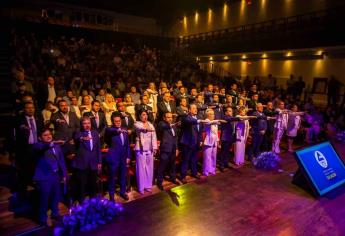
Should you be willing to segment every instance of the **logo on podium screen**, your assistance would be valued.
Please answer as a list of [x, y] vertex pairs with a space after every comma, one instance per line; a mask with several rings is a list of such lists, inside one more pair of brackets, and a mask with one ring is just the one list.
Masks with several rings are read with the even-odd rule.
[[323, 154], [319, 151], [315, 151], [314, 154], [316, 160], [321, 167], [326, 168], [328, 167], [328, 163], [327, 160]]

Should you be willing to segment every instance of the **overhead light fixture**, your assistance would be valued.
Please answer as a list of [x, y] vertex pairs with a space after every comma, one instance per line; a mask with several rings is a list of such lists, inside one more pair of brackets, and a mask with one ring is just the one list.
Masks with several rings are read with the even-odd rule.
[[290, 51], [286, 53], [287, 58], [288, 57], [292, 56], [292, 52]]
[[228, 60], [230, 58], [228, 56], [224, 56], [224, 60]]
[[212, 61], [213, 59], [212, 55], [210, 58], [209, 56], [209, 60]]
[[247, 57], [244, 53], [242, 56], [242, 59], [246, 59]]
[[267, 54], [265, 53], [263, 53], [261, 57], [263, 58], [267, 58]]

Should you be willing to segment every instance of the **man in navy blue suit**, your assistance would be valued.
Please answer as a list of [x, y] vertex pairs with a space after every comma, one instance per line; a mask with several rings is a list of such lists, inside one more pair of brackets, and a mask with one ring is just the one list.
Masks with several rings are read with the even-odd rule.
[[15, 160], [16, 167], [18, 170], [18, 183], [17, 187], [18, 197], [21, 200], [26, 200], [26, 193], [27, 187], [31, 182], [35, 166], [34, 165], [32, 153], [33, 149], [33, 145], [38, 142], [38, 136], [41, 130], [44, 128], [43, 119], [40, 115], [35, 112], [35, 107], [33, 102], [28, 102], [24, 104], [24, 113], [17, 117], [15, 128], [15, 138], [17, 149], [16, 147]]
[[177, 150], [177, 131], [176, 127], [177, 123], [172, 124], [173, 120], [173, 115], [170, 111], [163, 114], [163, 121], [160, 121], [158, 125], [158, 137], [160, 141], [160, 160], [159, 165], [157, 171], [157, 185], [160, 190], [163, 190], [162, 181], [163, 183], [163, 178], [165, 170], [169, 168], [171, 182], [177, 185], [176, 178], [176, 173], [175, 169], [176, 169], [175, 163]]
[[47, 128], [44, 128], [40, 136], [40, 141], [34, 144], [33, 149], [34, 156], [36, 160], [36, 166], [34, 175], [33, 179], [37, 184], [40, 196], [39, 219], [41, 225], [47, 225], [47, 215], [48, 207], [50, 204], [52, 213], [51, 218], [55, 219], [59, 219], [60, 217], [58, 209], [58, 205], [60, 194], [60, 183], [61, 177], [65, 183], [66, 182], [67, 172], [64, 160], [64, 156], [59, 145], [52, 141], [53, 140], [51, 130]]
[[198, 120], [197, 115], [198, 111], [197, 110], [197, 106], [194, 104], [190, 104], [189, 109], [189, 115], [182, 117], [182, 125], [181, 127], [182, 133], [180, 142], [182, 147], [182, 156], [181, 175], [181, 179], [182, 183], [186, 183], [186, 179], [187, 171], [190, 164], [190, 168], [191, 166], [192, 177], [199, 179], [200, 178], [197, 172], [197, 155], [200, 148], [202, 144], [202, 124], [203, 120]]
[[229, 162], [230, 148], [236, 140], [235, 137], [235, 126], [234, 122], [239, 120], [241, 119], [237, 117], [233, 117], [233, 111], [231, 107], [226, 107], [225, 110], [225, 114], [223, 118], [223, 120], [227, 121], [227, 123], [222, 123], [221, 126], [221, 146], [220, 159], [219, 168], [221, 172], [225, 169], [223, 168], [229, 168]]
[[253, 132], [253, 139], [252, 154], [255, 158], [256, 157], [260, 154], [261, 143], [262, 144], [266, 130], [267, 130], [267, 117], [263, 112], [263, 106], [261, 103], [257, 103], [256, 107], [256, 111], [253, 112], [252, 115], [257, 117], [251, 121], [251, 124]]
[[72, 161], [73, 174], [75, 183], [74, 189], [74, 200], [76, 200], [80, 203], [83, 201], [87, 188], [89, 188], [89, 196], [92, 197], [96, 195], [97, 191], [97, 177], [98, 171], [100, 171], [102, 166], [101, 165], [102, 162], [101, 157], [101, 147], [99, 135], [96, 130], [92, 130], [91, 126], [91, 121], [89, 117], [83, 117], [81, 121], [81, 131], [76, 132], [74, 135], [74, 141], [76, 145], [77, 152], [76, 156]]
[[115, 180], [119, 175], [120, 189], [120, 195], [125, 201], [130, 200], [126, 192], [126, 180], [127, 164], [129, 164], [131, 156], [130, 144], [127, 130], [121, 127], [121, 117], [119, 113], [112, 113], [112, 120], [113, 126], [105, 129], [105, 142], [109, 147], [107, 155], [106, 160], [109, 166], [110, 175], [109, 180], [109, 199], [114, 202], [115, 186]]

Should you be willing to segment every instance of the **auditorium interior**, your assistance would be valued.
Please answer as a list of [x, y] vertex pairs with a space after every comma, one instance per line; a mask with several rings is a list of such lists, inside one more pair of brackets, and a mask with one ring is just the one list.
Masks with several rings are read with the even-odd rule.
[[345, 2], [341, 0], [128, 0], [124, 1], [98, 0], [1, 0], [0, 13], [0, 235], [189, 235], [240, 235], [290, 236], [307, 235], [345, 235], [345, 37]]

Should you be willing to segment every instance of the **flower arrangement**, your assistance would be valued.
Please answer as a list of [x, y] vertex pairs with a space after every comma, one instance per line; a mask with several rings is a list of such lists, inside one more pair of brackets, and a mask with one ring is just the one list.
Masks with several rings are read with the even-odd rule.
[[262, 152], [259, 156], [253, 159], [253, 164], [256, 168], [260, 169], [269, 170], [275, 170], [279, 168], [279, 163], [281, 160], [281, 159], [276, 153], [272, 152]]
[[96, 197], [89, 199], [85, 199], [82, 204], [73, 206], [69, 211], [69, 213], [63, 217], [63, 221], [62, 226], [56, 227], [54, 230], [54, 235], [58, 236], [62, 235], [71, 234], [78, 230], [83, 231], [88, 231], [96, 228], [100, 225], [105, 224], [110, 221], [116, 216], [123, 210], [122, 206], [119, 204], [102, 197]]

